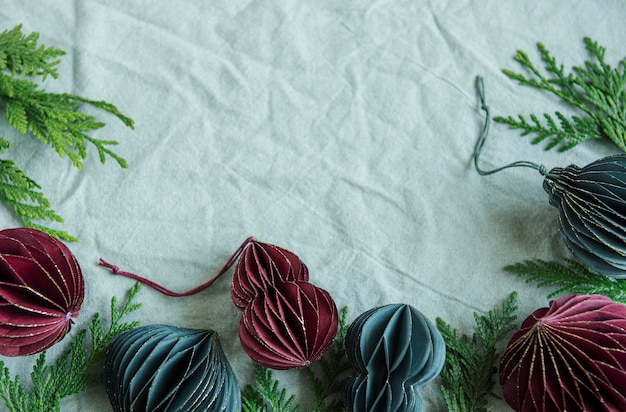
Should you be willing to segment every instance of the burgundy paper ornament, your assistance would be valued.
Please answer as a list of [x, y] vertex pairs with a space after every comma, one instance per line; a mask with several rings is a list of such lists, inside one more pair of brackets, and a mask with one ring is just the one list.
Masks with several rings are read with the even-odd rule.
[[305, 281], [282, 282], [258, 294], [245, 309], [239, 325], [239, 336], [244, 351], [256, 362], [263, 366], [274, 369], [286, 369], [304, 367], [319, 359], [333, 341], [338, 328], [338, 315], [335, 303], [328, 292]]
[[235, 269], [231, 286], [231, 297], [235, 305], [243, 311], [249, 302], [259, 293], [279, 282], [299, 280], [300, 281], [308, 281], [309, 275], [308, 269], [298, 256], [291, 252], [278, 246], [262, 242], [253, 237], [249, 237], [243, 242], [218, 273], [206, 282], [186, 292], [176, 292], [162, 286], [148, 279], [133, 273], [122, 271], [116, 266], [100, 258], [100, 265], [111, 269], [113, 273], [137, 280], [168, 296], [180, 297], [193, 295], [209, 287], [236, 263]]
[[79, 265], [71, 251], [60, 241], [41, 231], [27, 228], [0, 230], [0, 355], [9, 356], [29, 355], [43, 351], [62, 339], [70, 329], [72, 319], [78, 316], [84, 297], [84, 280]]
[[338, 328], [338, 318], [336, 306], [328, 292], [308, 282], [309, 276], [308, 268], [294, 253], [280, 247], [261, 242], [250, 236], [230, 258], [226, 264], [213, 278], [201, 285], [186, 292], [174, 292], [143, 277], [127, 272], [120, 271], [118, 267], [108, 263], [101, 259], [100, 264], [111, 269], [114, 273], [135, 279], [168, 296], [186, 296], [194, 294], [210, 286], [236, 263], [231, 288], [231, 297], [234, 303], [243, 313], [239, 328], [240, 341], [245, 352], [258, 363], [266, 367], [277, 369], [285, 369], [303, 367], [319, 359], [333, 340]]
[[626, 305], [617, 303], [602, 295], [567, 295], [551, 302], [548, 308], [538, 309], [523, 322], [520, 330], [513, 335], [501, 358], [499, 374], [505, 400], [516, 411], [626, 411]]
[[231, 296], [234, 303], [239, 309], [244, 310], [257, 294], [275, 285], [279, 282], [290, 281], [308, 281], [308, 267], [293, 253], [280, 247], [252, 239], [245, 248], [235, 268], [231, 288]]

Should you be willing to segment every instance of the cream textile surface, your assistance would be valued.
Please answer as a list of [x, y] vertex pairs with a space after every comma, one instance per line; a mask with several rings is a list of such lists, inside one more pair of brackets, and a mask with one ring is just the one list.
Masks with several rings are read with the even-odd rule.
[[[483, 178], [474, 171], [470, 156], [484, 120], [474, 86], [476, 75], [484, 76], [488, 102], [494, 115], [570, 111], [552, 97], [515, 84], [501, 73], [501, 68], [519, 69], [511, 57], [521, 48], [539, 63], [536, 42], [543, 42], [568, 69], [588, 58], [582, 39], [588, 35], [607, 48], [607, 59], [613, 66], [625, 56], [626, 2], [616, 0], [600, 1], [402, 0], [394, 1], [334, 0], [41, 1], [4, 0], [0, 12], [1, 31], [22, 23], [24, 32], [39, 31], [41, 42], [66, 50], [57, 80], [47, 80], [45, 88], [112, 102], [136, 121], [136, 131], [129, 130], [111, 116], [101, 116], [108, 125], [93, 136], [119, 140], [115, 151], [128, 160], [129, 169], [120, 169], [111, 158], [102, 166], [92, 149], [82, 171], [30, 136], [23, 136], [0, 122], [0, 134], [13, 143], [6, 155], [39, 184], [65, 222], [61, 227], [81, 240], [69, 245], [81, 264], [86, 280], [86, 301], [72, 333], [85, 327], [95, 312], [107, 313], [111, 296], [123, 297], [133, 283], [96, 266], [100, 257], [178, 291], [188, 290], [214, 275], [248, 235], [292, 250], [309, 266], [311, 280], [331, 293], [339, 307], [349, 306], [349, 319], [374, 306], [395, 302], [412, 304], [433, 321], [439, 316], [466, 333], [473, 327], [473, 312], [483, 313], [499, 304], [514, 290], [519, 292], [519, 317], [547, 304], [546, 293], [504, 272], [502, 266], [527, 259], [571, 257], [557, 231], [556, 210], [548, 204], [539, 173], [529, 169], [513, 169]], [[216, 330], [242, 387], [252, 381], [252, 363], [240, 347], [236, 329], [241, 314], [229, 299], [230, 273], [207, 290], [189, 298], [168, 298], [144, 287], [137, 298], [144, 306], [134, 317], [144, 324], [157, 323]], [[495, 124], [482, 156], [482, 166], [489, 169], [523, 158], [551, 167], [585, 164], [619, 150], [608, 141], [587, 142], [567, 152], [546, 151], [502, 125]], [[64, 400], [62, 411], [111, 411], [103, 386]], [[421, 389], [427, 411], [446, 410], [436, 381]], [[308, 392], [302, 371], [275, 373], [294, 394]], [[28, 374], [35, 356], [4, 360], [14, 373]], [[0, 206], [0, 227], [15, 227], [21, 224], [8, 208]], [[49, 351], [51, 357], [68, 346], [67, 338]], [[504, 402], [492, 399], [492, 410], [509, 410]]]

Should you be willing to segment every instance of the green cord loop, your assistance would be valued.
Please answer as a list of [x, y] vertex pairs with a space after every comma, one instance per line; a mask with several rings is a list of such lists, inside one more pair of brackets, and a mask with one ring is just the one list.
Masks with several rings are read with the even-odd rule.
[[475, 146], [473, 156], [474, 164], [475, 168], [479, 175], [484, 176], [493, 174], [505, 169], [515, 167], [528, 167], [539, 171], [541, 175], [545, 176], [547, 173], [545, 166], [528, 161], [517, 161], [492, 170], [484, 170], [479, 167], [478, 160], [483, 148], [485, 142], [488, 136], [490, 127], [491, 119], [489, 106], [486, 103], [483, 78], [477, 75], [476, 82], [476, 88], [480, 98], [481, 108], [485, 113], [486, 117], [482, 132]]

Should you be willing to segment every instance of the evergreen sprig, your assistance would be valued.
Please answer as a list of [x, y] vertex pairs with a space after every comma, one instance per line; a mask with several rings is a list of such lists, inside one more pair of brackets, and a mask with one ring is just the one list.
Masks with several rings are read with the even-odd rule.
[[126, 126], [133, 127], [133, 120], [125, 116], [112, 104], [102, 101], [95, 101], [71, 94], [60, 94], [46, 92], [30, 81], [4, 75], [6, 79], [4, 89], [0, 83], [0, 95], [6, 104], [5, 111], [7, 122], [14, 128], [22, 133], [30, 132], [41, 141], [52, 146], [61, 157], [67, 156], [78, 169], [82, 168], [83, 162], [87, 155], [87, 144], [93, 145], [97, 150], [102, 163], [106, 162], [106, 157], [110, 156], [123, 168], [127, 167], [126, 161], [111, 150], [109, 146], [119, 144], [115, 141], [92, 138], [87, 133], [103, 127], [105, 123], [98, 121], [96, 117], [85, 113], [78, 110], [80, 103], [86, 103], [117, 116]]
[[344, 404], [342, 399], [337, 395], [341, 392], [343, 382], [353, 367], [346, 354], [345, 347], [345, 339], [347, 331], [350, 326], [347, 321], [348, 308], [344, 306], [340, 315], [338, 332], [333, 343], [329, 348], [326, 354], [322, 357], [318, 363], [310, 366], [306, 371], [308, 379], [313, 389], [314, 400], [309, 412], [338, 412], [344, 410]]
[[487, 395], [493, 395], [492, 389], [495, 384], [493, 376], [497, 370], [495, 364], [499, 356], [496, 350], [496, 345], [503, 336], [515, 328], [514, 322], [517, 318], [514, 313], [517, 309], [517, 293], [513, 292], [499, 309], [490, 310], [486, 316], [480, 316], [474, 312], [474, 316], [476, 325], [472, 336], [461, 334], [440, 318], [437, 318], [437, 325], [446, 343], [446, 360], [441, 375], [441, 390], [450, 411], [457, 412], [484, 412], [488, 403]]
[[274, 379], [271, 370], [255, 363], [254, 368], [256, 384], [253, 386], [247, 386], [242, 399], [242, 412], [298, 412], [301, 407], [295, 400], [295, 395], [291, 395], [287, 397], [287, 393], [286, 389], [279, 386], [280, 382]]
[[43, 45], [38, 45], [39, 33], [35, 32], [26, 35], [21, 32], [22, 25], [18, 25], [10, 30], [6, 30], [0, 34], [0, 71], [9, 70], [13, 76], [19, 73], [22, 77], [27, 76], [41, 76], [44, 81], [48, 75], [54, 78], [58, 78], [57, 65], [62, 61], [56, 58], [65, 54], [65, 51], [52, 47], [46, 47]]
[[[344, 306], [340, 315], [338, 332], [332, 344], [319, 362], [311, 365], [305, 369], [309, 382], [312, 388], [313, 400], [308, 412], [325, 412], [342, 411], [346, 408], [339, 396], [342, 386], [342, 382], [352, 368], [344, 349], [346, 332], [349, 326], [347, 319], [348, 308]], [[288, 395], [287, 390], [280, 386], [280, 382], [273, 378], [271, 370], [256, 364], [254, 368], [256, 383], [245, 388], [242, 400], [242, 412], [299, 412], [302, 407], [294, 395]]]
[[547, 150], [558, 146], [561, 151], [567, 150], [586, 140], [605, 137], [614, 142], [621, 150], [626, 151], [626, 59], [619, 62], [617, 68], [613, 69], [605, 60], [606, 49], [587, 37], [583, 39], [587, 50], [592, 55], [592, 60], [585, 61], [583, 66], [575, 66], [570, 73], [566, 73], [563, 65], [558, 64], [556, 60], [542, 43], [536, 44], [545, 67], [545, 75], [536, 67], [526, 52], [519, 50], [514, 58], [520, 65], [528, 71], [528, 76], [504, 68], [503, 73], [520, 84], [551, 93], [583, 115], [567, 117], [557, 110], [553, 115], [546, 113], [542, 115], [543, 119], [532, 113], [528, 119], [523, 115], [502, 117], [495, 117], [494, 121], [507, 124], [513, 129], [521, 129], [521, 136], [536, 135], [531, 143], [536, 144], [548, 139]]
[[[22, 219], [24, 226], [46, 231], [54, 236], [65, 240], [74, 241], [77, 239], [64, 231], [46, 228], [34, 222], [34, 219], [60, 222], [64, 221], [55, 211], [50, 208], [50, 202], [41, 191], [41, 187], [33, 180], [28, 177], [17, 167], [13, 161], [4, 159], [0, 159], [0, 201], [10, 206]], [[4, 152], [9, 146], [9, 142], [0, 137], [0, 154]]]
[[615, 279], [599, 274], [590, 271], [580, 263], [569, 259], [564, 259], [560, 262], [554, 261], [550, 262], [539, 259], [522, 262], [506, 266], [505, 270], [525, 279], [526, 283], [537, 283], [537, 287], [551, 287], [556, 289], [548, 295], [548, 299], [566, 293], [595, 294], [605, 295], [617, 302], [626, 303], [626, 279]]
[[[107, 102], [88, 99], [74, 94], [62, 93], [51, 93], [41, 89], [34, 80], [45, 80], [48, 76], [58, 78], [59, 57], [65, 54], [63, 50], [38, 44], [39, 33], [22, 34], [21, 25], [0, 33], [0, 103], [4, 103], [5, 117], [9, 125], [23, 134], [29, 133], [50, 146], [62, 157], [67, 156], [75, 167], [82, 168], [89, 146], [95, 147], [102, 164], [110, 157], [124, 168], [128, 166], [126, 160], [114, 152], [110, 147], [118, 144], [117, 141], [94, 138], [89, 133], [105, 126], [105, 123], [78, 109], [85, 104], [112, 114], [132, 129], [135, 125], [132, 119], [122, 114], [116, 106]], [[62, 222], [62, 218], [50, 208], [50, 203], [43, 195], [40, 187], [33, 179], [29, 178], [10, 160], [0, 159], [0, 185], [0, 201], [8, 205], [27, 227], [37, 228], [65, 240], [77, 240], [65, 232], [48, 228], [44, 225], [36, 224], [33, 220], [46, 220]], [[7, 140], [0, 137], [0, 154], [9, 147]]]
[[46, 351], [42, 352], [37, 359], [31, 373], [32, 388], [28, 390], [23, 385], [19, 375], [12, 378], [9, 369], [0, 360], [0, 394], [9, 412], [43, 412], [60, 411], [61, 400], [66, 397], [81, 392], [90, 386], [101, 381], [101, 375], [93, 372], [89, 369], [103, 359], [109, 345], [117, 335], [138, 326], [138, 322], [126, 322], [122, 319], [132, 312], [140, 308], [140, 304], [133, 302], [140, 288], [140, 283], [136, 283], [129, 291], [126, 302], [120, 308], [114, 296], [111, 301], [111, 320], [109, 328], [105, 331], [99, 314], [95, 315], [88, 327], [92, 347], [88, 348], [87, 330], [83, 330], [78, 333], [70, 344], [70, 349], [64, 353], [51, 365], [46, 362]]

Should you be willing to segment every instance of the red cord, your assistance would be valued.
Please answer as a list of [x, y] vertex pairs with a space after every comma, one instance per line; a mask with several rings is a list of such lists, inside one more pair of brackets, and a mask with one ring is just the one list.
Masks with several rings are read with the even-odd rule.
[[146, 285], [167, 296], [180, 297], [192, 295], [197, 293], [209, 287], [220, 277], [229, 270], [232, 265], [234, 264], [245, 249], [251, 242], [256, 241], [256, 239], [251, 236], [244, 241], [231, 257], [220, 271], [212, 278], [206, 282], [192, 289], [185, 292], [175, 292], [160, 285], [148, 279], [138, 275], [120, 270], [118, 266], [111, 264], [100, 258], [99, 261], [99, 265], [110, 269], [113, 274], [122, 276], [134, 279]]

